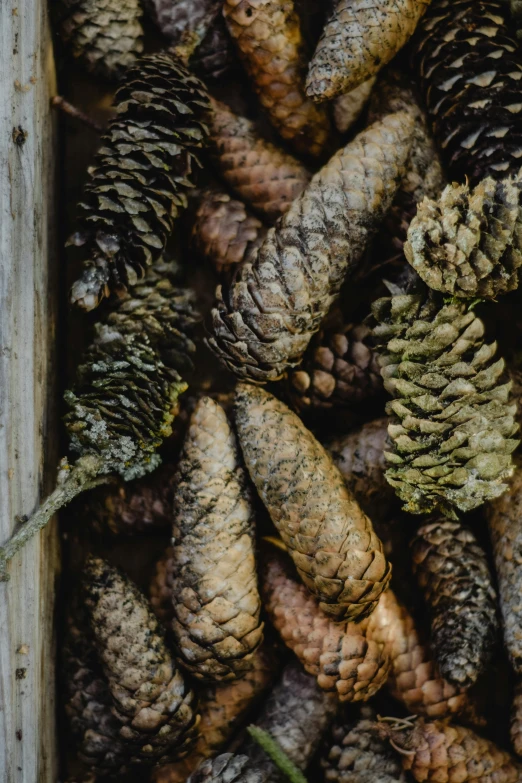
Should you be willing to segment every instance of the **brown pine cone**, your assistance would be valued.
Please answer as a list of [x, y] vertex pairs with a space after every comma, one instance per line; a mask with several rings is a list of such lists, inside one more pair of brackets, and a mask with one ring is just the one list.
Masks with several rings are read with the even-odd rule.
[[290, 559], [281, 554], [271, 552], [266, 562], [263, 577], [264, 606], [271, 621], [285, 643], [296, 655], [307, 672], [315, 676], [318, 684], [323, 690], [335, 693], [341, 702], [366, 700], [375, 694], [385, 682], [389, 672], [390, 662], [385, 641], [375, 642], [373, 638], [374, 631], [381, 622], [380, 602], [370, 618], [358, 623], [348, 622], [336, 623], [322, 612], [317, 602], [293, 576]]
[[191, 232], [191, 244], [198, 253], [213, 264], [218, 272], [223, 272], [247, 259], [255, 253], [262, 243], [266, 235], [266, 228], [257, 217], [249, 213], [242, 202], [232, 198], [225, 192], [212, 187], [202, 192], [199, 197]]
[[398, 721], [397, 727], [380, 724], [382, 734], [387, 735], [392, 745], [401, 755], [403, 768], [412, 773], [414, 779], [420, 783], [426, 781], [456, 783], [518, 783], [522, 774], [522, 769], [508, 753], [495, 746], [492, 742], [477, 735], [470, 729], [440, 721], [427, 722], [420, 718], [413, 723]]
[[370, 97], [371, 92], [375, 83], [375, 76], [361, 83], [362, 84], [350, 91], [337, 97], [333, 105], [333, 111], [334, 119], [337, 130], [341, 133], [346, 133], [358, 119], [362, 113]]
[[413, 568], [431, 614], [431, 651], [442, 675], [455, 684], [466, 688], [473, 684], [489, 663], [495, 647], [497, 626], [496, 613], [496, 595], [485, 554], [470, 529], [458, 522], [439, 520], [420, 527], [412, 543]]
[[440, 718], [468, 709], [468, 701], [465, 693], [454, 685], [442, 678], [426, 647], [421, 642], [413, 618], [405, 607], [399, 603], [392, 592], [388, 590], [381, 598], [382, 622], [374, 628], [372, 636], [375, 641], [386, 644], [391, 663], [391, 669], [388, 681], [388, 687], [393, 697], [402, 703], [409, 712]]
[[516, 469], [514, 475], [507, 480], [508, 488], [507, 492], [486, 506], [486, 511], [493, 550], [502, 619], [504, 643], [513, 667], [518, 674], [522, 674], [522, 603], [520, 599], [522, 592], [522, 529], [520, 523], [522, 516], [522, 461], [518, 456], [515, 461]]
[[321, 329], [313, 338], [303, 358], [302, 364], [296, 369], [289, 372], [289, 389], [292, 402], [298, 410], [329, 408], [339, 409], [352, 406], [383, 394], [383, 387], [379, 364], [368, 339], [371, 335], [371, 330], [363, 324], [341, 324], [325, 330]]
[[225, 753], [211, 760], [207, 760], [187, 779], [186, 783], [274, 783], [273, 775], [268, 771], [256, 767], [247, 756]]
[[330, 122], [325, 110], [315, 106], [305, 94], [304, 84], [305, 68], [302, 36], [298, 17], [290, 0], [225, 0], [223, 12], [231, 35], [235, 42], [244, 65], [253, 82], [261, 104], [266, 110], [271, 121], [282, 137], [294, 146], [297, 152], [305, 155], [318, 156], [323, 152], [330, 135]]
[[306, 94], [319, 102], [354, 89], [374, 75], [394, 57], [412, 35], [417, 24], [429, 5], [430, 0], [381, 0], [376, 4], [361, 0], [337, 0], [332, 14], [324, 29], [309, 67], [306, 85]]
[[317, 330], [338, 294], [346, 274], [354, 270], [361, 260], [367, 241], [377, 228], [392, 203], [398, 181], [404, 174], [414, 123], [409, 113], [401, 112], [385, 118], [360, 134], [315, 175], [302, 195], [295, 200], [289, 210], [269, 232], [255, 259], [242, 265], [229, 284], [217, 288], [217, 307], [213, 310], [209, 345], [237, 376], [259, 382], [278, 380], [287, 368], [297, 365], [312, 336]]
[[321, 610], [336, 621], [361, 619], [373, 612], [380, 595], [390, 582], [391, 570], [382, 553], [382, 545], [373, 530], [371, 522], [361, 510], [347, 489], [340, 474], [325, 450], [307, 429], [299, 417], [261, 387], [239, 384], [236, 394], [235, 419], [239, 440], [247, 468], [260, 496], [281, 536], [305, 585], [318, 599]]
[[251, 493], [245, 470], [241, 465], [234, 435], [223, 409], [209, 397], [203, 397], [197, 404], [191, 419], [178, 470], [174, 500], [173, 549], [171, 570], [174, 613], [172, 628], [181, 662], [195, 677], [221, 681], [235, 679], [251, 667], [253, 655], [263, 638], [263, 624], [260, 620], [261, 603], [258, 592], [254, 545], [254, 513]]
[[273, 222], [288, 210], [292, 202], [300, 195], [307, 185], [311, 176], [305, 167], [294, 157], [262, 138], [251, 121], [237, 115], [223, 103], [212, 100], [212, 111], [210, 129], [210, 150], [212, 159], [217, 169], [227, 183], [241, 199], [267, 220]]
[[190, 63], [195, 73], [208, 82], [215, 82], [232, 70], [237, 62], [235, 50], [224, 19], [220, 14], [210, 28], [203, 40], [190, 59]]
[[421, 202], [408, 230], [408, 240], [404, 246], [406, 258], [418, 274], [431, 288], [450, 296], [492, 298], [517, 288], [519, 283], [519, 270], [522, 265], [522, 209], [519, 205], [520, 188], [516, 181], [508, 179], [497, 182], [491, 178], [486, 178], [470, 191], [469, 185], [448, 185], [437, 202], [427, 198]]
[[511, 720], [510, 733], [512, 745], [515, 752], [518, 756], [522, 756], [522, 682], [518, 680], [515, 686], [512, 708], [511, 709]]
[[196, 31], [201, 35], [201, 31], [210, 30], [220, 12], [220, 0], [145, 0], [146, 5], [153, 20], [163, 35], [168, 39], [171, 44], [179, 44], [187, 34]]

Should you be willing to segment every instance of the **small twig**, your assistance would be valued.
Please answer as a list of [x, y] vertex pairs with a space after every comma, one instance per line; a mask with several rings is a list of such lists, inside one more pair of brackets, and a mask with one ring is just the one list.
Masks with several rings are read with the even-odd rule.
[[98, 133], [102, 133], [106, 129], [91, 117], [67, 101], [61, 96], [54, 96], [51, 100], [51, 106], [56, 109], [79, 121]]
[[414, 756], [416, 752], [415, 750], [407, 750], [396, 745], [395, 741], [390, 737], [389, 736], [388, 740], [391, 746], [400, 754], [406, 756]]
[[263, 536], [261, 540], [277, 548], [286, 553], [288, 553], [288, 548], [280, 538], [273, 536]]
[[300, 770], [289, 758], [274, 738], [266, 731], [256, 726], [252, 725], [247, 728], [249, 735], [254, 739], [271, 759], [279, 769], [291, 783], [307, 783], [306, 779]]

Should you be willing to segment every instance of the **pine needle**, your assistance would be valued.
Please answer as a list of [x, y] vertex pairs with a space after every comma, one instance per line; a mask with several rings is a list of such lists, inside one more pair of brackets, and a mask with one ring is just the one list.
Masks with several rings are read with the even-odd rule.
[[260, 746], [271, 759], [288, 780], [291, 783], [308, 783], [305, 777], [299, 769], [289, 758], [274, 738], [266, 731], [256, 726], [252, 725], [247, 728], [248, 733]]

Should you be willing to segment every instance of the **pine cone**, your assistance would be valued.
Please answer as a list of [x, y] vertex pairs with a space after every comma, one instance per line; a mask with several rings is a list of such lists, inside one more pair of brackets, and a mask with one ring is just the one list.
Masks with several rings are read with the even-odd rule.
[[208, 82], [216, 82], [232, 70], [236, 63], [235, 51], [224, 19], [219, 15], [210, 28], [203, 40], [190, 59], [190, 63], [195, 73]]
[[520, 151], [522, 140], [522, 107], [520, 103], [520, 77], [522, 61], [501, 4], [488, 0], [434, 0], [422, 21], [414, 41], [413, 65], [417, 72], [435, 137], [444, 155], [452, 177], [460, 181], [469, 179], [472, 185], [489, 176], [500, 179], [517, 174], [521, 166]]
[[185, 755], [196, 738], [198, 718], [194, 710], [194, 695], [173, 663], [156, 620], [143, 596], [128, 579], [102, 560], [90, 557], [85, 568], [83, 587], [90, 628], [109, 688], [112, 702], [111, 713], [120, 724], [119, 737], [126, 745], [128, 763], [149, 765]]
[[251, 667], [253, 654], [263, 639], [263, 623], [259, 620], [261, 604], [257, 588], [257, 577], [254, 550], [254, 513], [251, 494], [244, 469], [240, 463], [234, 435], [222, 408], [207, 396], [199, 401], [192, 416], [178, 471], [174, 501], [172, 584], [172, 597], [174, 608], [172, 626], [181, 662], [195, 677], [221, 681], [235, 679]]
[[437, 202], [427, 198], [421, 203], [408, 231], [408, 240], [404, 246], [406, 258], [420, 276], [431, 288], [450, 296], [492, 298], [517, 288], [519, 283], [519, 268], [522, 264], [522, 210], [519, 206], [520, 187], [509, 179], [497, 183], [491, 177], [480, 182], [471, 192], [468, 185], [449, 185]]
[[512, 745], [515, 752], [518, 756], [522, 756], [522, 683], [518, 681], [516, 682], [511, 713], [511, 720], [510, 733]]
[[385, 649], [385, 641], [374, 642], [373, 631], [381, 622], [380, 602], [370, 618], [358, 624], [351, 622], [336, 623], [321, 611], [315, 599], [293, 577], [288, 558], [272, 553], [266, 564], [263, 581], [264, 605], [270, 620], [286, 644], [296, 655], [308, 673], [316, 677], [319, 687], [328, 692], [335, 693], [341, 702], [366, 700], [372, 697], [385, 682], [389, 671], [390, 661]]
[[279, 379], [287, 368], [298, 364], [305, 349], [337, 296], [347, 272], [353, 271], [361, 259], [368, 239], [377, 228], [393, 199], [398, 179], [403, 175], [413, 127], [413, 118], [404, 112], [387, 117], [364, 132], [339, 152], [313, 178], [309, 186], [267, 236], [254, 261], [243, 264], [229, 283], [217, 289], [217, 308], [212, 311], [212, 331], [208, 344], [236, 375], [259, 382]]
[[363, 82], [357, 87], [350, 91], [337, 97], [333, 105], [333, 111], [334, 119], [337, 130], [341, 133], [346, 133], [358, 119], [362, 113], [368, 101], [375, 82], [375, 76]]
[[504, 642], [513, 667], [518, 674], [522, 674], [522, 605], [520, 598], [522, 591], [522, 530], [519, 522], [522, 517], [522, 461], [517, 457], [515, 473], [508, 483], [508, 492], [486, 507], [486, 511], [493, 550], [502, 618]]
[[91, 73], [102, 78], [117, 79], [121, 77], [125, 70], [133, 66], [143, 49], [143, 31], [140, 21], [142, 12], [139, 0], [61, 0], [62, 6], [60, 10], [60, 35], [73, 56]]
[[187, 779], [186, 783], [273, 783], [273, 778], [270, 773], [255, 766], [247, 756], [227, 753], [205, 762]]
[[239, 198], [250, 206], [264, 218], [272, 222], [288, 211], [292, 203], [304, 190], [310, 179], [310, 174], [297, 159], [265, 140], [257, 133], [254, 123], [244, 117], [237, 116], [224, 104], [213, 100], [210, 139], [212, 160], [228, 185], [235, 191]]
[[381, 609], [381, 622], [373, 628], [372, 637], [374, 641], [384, 643], [391, 662], [391, 669], [388, 681], [388, 687], [393, 697], [402, 703], [408, 712], [426, 715], [435, 718], [441, 718], [470, 709], [466, 695], [457, 687], [441, 677], [425, 646], [421, 642], [412, 617], [406, 608], [397, 601], [392, 591], [388, 590], [381, 598], [379, 605]]
[[230, 197], [226, 192], [216, 189], [208, 189], [200, 195], [191, 233], [191, 242], [194, 249], [213, 264], [218, 272], [224, 272], [253, 255], [261, 245], [266, 235], [266, 229], [258, 218], [248, 212], [243, 203]]
[[298, 17], [290, 0], [225, 0], [223, 12], [231, 35], [235, 42], [246, 70], [252, 80], [261, 104], [266, 110], [270, 120], [283, 139], [287, 140], [299, 154], [320, 156], [329, 140], [330, 126], [328, 115], [324, 109], [316, 107], [305, 95], [304, 82], [305, 69], [304, 48]]
[[253, 386], [239, 385], [236, 396], [236, 427], [245, 462], [257, 490], [292, 557], [303, 582], [317, 598], [322, 611], [336, 621], [362, 619], [373, 611], [380, 595], [389, 583], [391, 571], [382, 553], [382, 545], [373, 530], [371, 522], [361, 510], [346, 488], [341, 475], [324, 449], [307, 429], [297, 415], [265, 390]]
[[377, 358], [369, 343], [371, 331], [366, 325], [362, 325], [342, 324], [327, 330], [320, 330], [313, 338], [298, 369], [290, 371], [289, 378], [290, 396], [295, 407], [301, 411], [309, 409], [332, 408], [336, 410], [369, 400], [382, 394], [383, 388]]
[[208, 131], [204, 124], [209, 110], [208, 98], [202, 84], [188, 71], [179, 58], [169, 53], [157, 53], [142, 58], [127, 74], [116, 95], [116, 116], [111, 122], [97, 154], [80, 205], [80, 230], [68, 242], [84, 248], [85, 259], [83, 275], [72, 285], [71, 300], [85, 309], [93, 309], [110, 291], [119, 290], [143, 277], [146, 268], [161, 257], [175, 220], [186, 204], [192, 169], [198, 163], [197, 152], [201, 147]]
[[484, 324], [465, 303], [457, 301], [443, 302], [440, 296], [419, 288], [419, 293], [408, 294], [396, 287], [392, 296], [377, 300], [372, 308], [377, 323], [374, 333], [381, 355], [382, 372], [385, 387], [394, 398], [387, 409], [393, 417], [388, 429], [393, 448], [385, 453], [389, 464], [387, 479], [405, 503], [404, 509], [412, 513], [427, 513], [437, 510], [454, 517], [455, 510], [468, 511], [502, 494], [507, 485], [502, 481], [513, 473], [511, 454], [519, 442], [513, 436], [517, 429], [514, 419], [516, 406], [509, 404], [510, 383], [502, 383], [504, 360], [494, 360], [496, 344], [484, 344]]
[[428, 7], [430, 0], [384, 0], [375, 5], [364, 0], [337, 0], [332, 14], [324, 29], [309, 66], [306, 88], [307, 95], [318, 101], [329, 99], [356, 88], [376, 73], [394, 57], [412, 35], [420, 19]]
[[472, 532], [459, 522], [440, 520], [420, 527], [412, 543], [412, 554], [414, 571], [431, 613], [431, 649], [442, 675], [451, 682], [464, 687], [470, 687], [491, 660], [496, 640], [496, 596], [485, 555]]
[[170, 44], [179, 44], [188, 33], [210, 29], [219, 15], [221, 5], [220, 0], [146, 0], [146, 4], [153, 20], [163, 35], [168, 39]]
[[401, 764], [387, 742], [378, 735], [374, 720], [375, 716], [371, 707], [365, 705], [364, 709], [368, 716], [348, 725], [338, 724], [334, 726], [328, 750], [321, 759], [321, 766], [324, 771], [324, 783], [399, 783], [403, 777]]
[[421, 718], [410, 725], [403, 725], [399, 728], [383, 727], [382, 731], [389, 736], [394, 748], [401, 753], [403, 768], [412, 773], [414, 779], [420, 783], [426, 781], [456, 781], [462, 783], [515, 783], [520, 780], [522, 770], [509, 754], [495, 746], [492, 742], [477, 735], [470, 729], [440, 721], [426, 722]]

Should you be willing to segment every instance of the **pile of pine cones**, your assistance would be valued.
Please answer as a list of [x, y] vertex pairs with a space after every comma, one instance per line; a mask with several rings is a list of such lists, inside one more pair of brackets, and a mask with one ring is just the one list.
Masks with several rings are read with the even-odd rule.
[[[80, 72], [114, 93], [113, 110], [85, 179], [70, 236], [71, 304], [94, 315], [74, 318], [89, 342], [66, 397], [70, 454], [61, 461], [56, 490], [0, 551], [0, 578], [8, 577], [10, 559], [59, 507], [72, 503], [64, 514], [67, 610], [60, 658], [64, 780], [172, 783], [376, 783], [514, 783], [522, 777], [522, 643], [522, 459], [518, 454], [522, 372], [516, 332], [522, 259], [522, 2], [513, 0], [333, 0], [153, 0], [75, 0], [61, 0], [55, 18], [65, 93]], [[79, 110], [64, 119], [66, 138], [95, 131], [78, 126]]]

